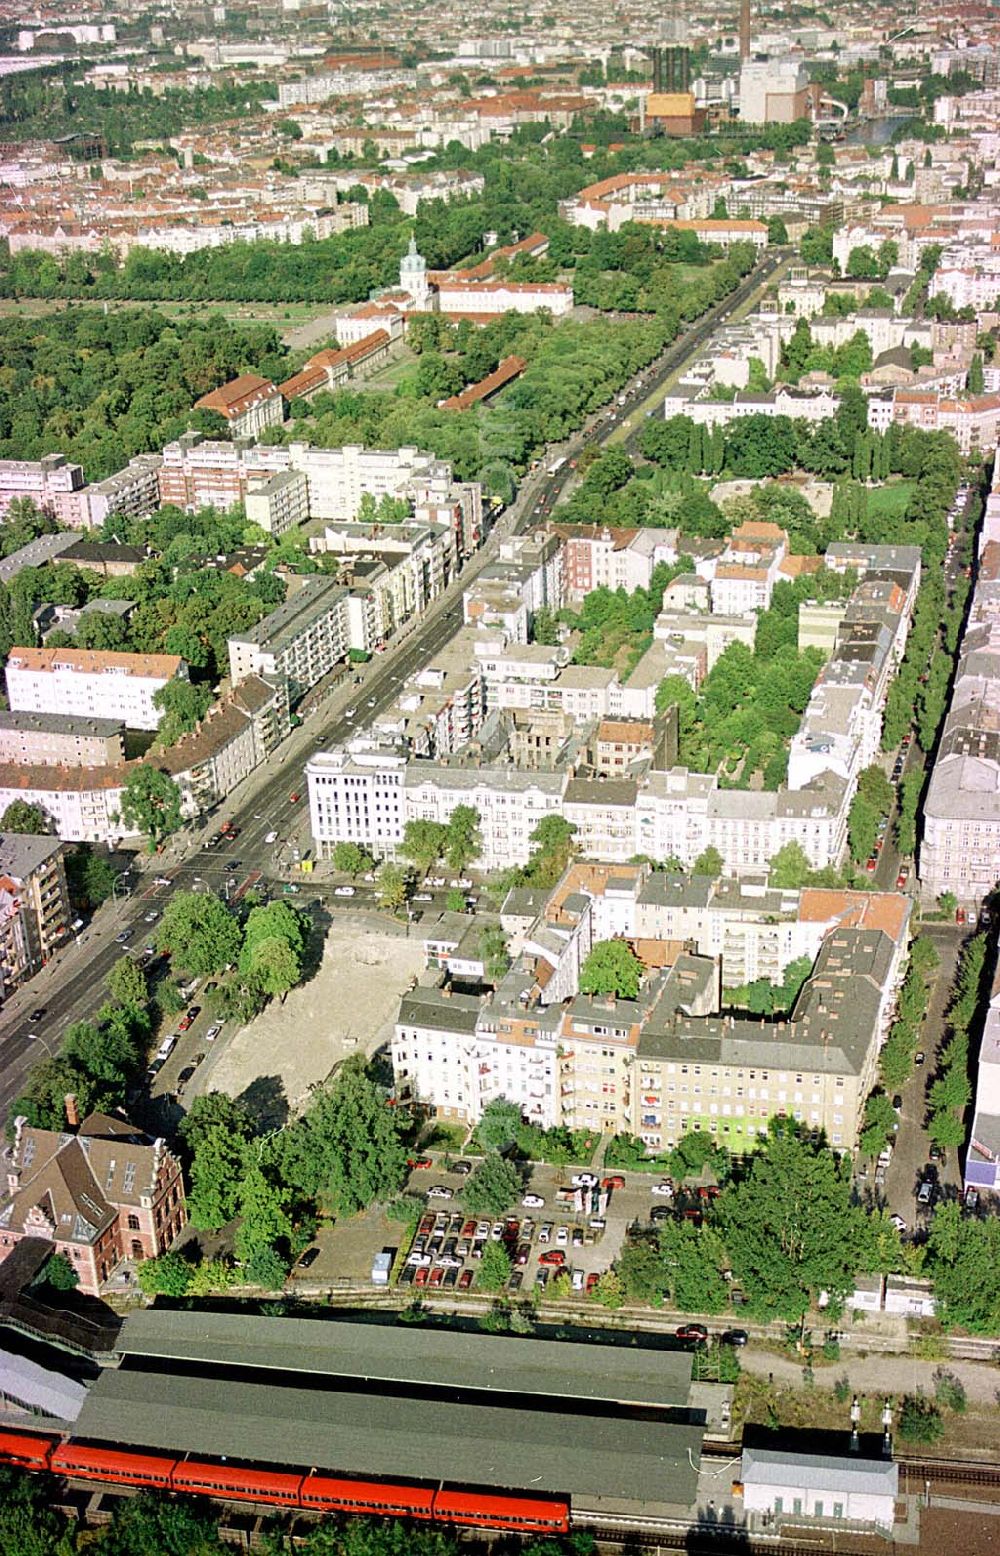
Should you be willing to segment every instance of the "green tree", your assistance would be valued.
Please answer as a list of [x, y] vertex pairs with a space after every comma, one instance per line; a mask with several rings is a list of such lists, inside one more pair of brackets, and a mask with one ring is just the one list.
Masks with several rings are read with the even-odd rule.
[[523, 1116], [519, 1105], [501, 1097], [494, 1099], [486, 1105], [475, 1131], [476, 1140], [485, 1152], [499, 1152], [516, 1142], [523, 1125]]
[[218, 1516], [211, 1503], [204, 1505], [195, 1498], [178, 1500], [157, 1493], [140, 1491], [134, 1496], [115, 1498], [109, 1526], [101, 1532], [99, 1544], [106, 1556], [222, 1556], [225, 1547], [217, 1538]]
[[465, 909], [465, 894], [462, 888], [450, 888], [446, 894], [445, 903], [446, 911], [454, 913], [462, 913]]
[[968, 391], [970, 395], [978, 396], [984, 392], [984, 375], [983, 358], [981, 353], [977, 352], [973, 355], [968, 374]]
[[193, 730], [206, 713], [211, 703], [211, 692], [208, 687], [194, 684], [187, 680], [176, 679], [166, 683], [155, 692], [152, 700], [161, 715], [157, 729], [157, 742], [164, 749], [175, 743], [184, 734]]
[[444, 824], [417, 818], [406, 823], [400, 851], [411, 861], [419, 874], [423, 875], [434, 865], [444, 851], [447, 838], [447, 829]]
[[155, 938], [159, 949], [170, 953], [176, 965], [196, 975], [208, 975], [216, 973], [237, 960], [241, 946], [241, 935], [237, 923], [223, 903], [211, 893], [179, 892], [169, 900]]
[[848, 821], [849, 843], [852, 859], [857, 864], [863, 863], [874, 853], [878, 835], [878, 814], [860, 790], [853, 797], [849, 812]]
[[579, 988], [582, 993], [594, 995], [610, 995], [633, 1000], [637, 998], [643, 972], [642, 964], [624, 939], [613, 939], [595, 943], [580, 969]]
[[186, 1294], [191, 1277], [192, 1268], [179, 1254], [167, 1252], [139, 1264], [136, 1274], [139, 1285], [144, 1294], [148, 1296], [162, 1295], [170, 1297], [181, 1297]]
[[148, 837], [150, 852], [155, 851], [166, 838], [179, 830], [182, 823], [180, 789], [167, 773], [147, 764], [138, 764], [129, 770], [121, 790], [120, 811], [122, 824], [129, 832], [140, 832]]
[[862, 1128], [859, 1141], [859, 1148], [862, 1155], [868, 1157], [875, 1157], [880, 1153], [895, 1131], [898, 1120], [890, 1099], [884, 1092], [873, 1091], [866, 1100]]
[[769, 882], [771, 886], [783, 889], [799, 889], [807, 883], [811, 870], [809, 860], [799, 843], [792, 841], [783, 846], [769, 861]]
[[405, 871], [399, 866], [391, 862], [385, 862], [379, 869], [376, 880], [376, 888], [379, 905], [386, 910], [396, 911], [405, 904], [409, 896], [409, 882]]
[[692, 866], [692, 873], [718, 878], [724, 872], [724, 860], [718, 849], [709, 844], [697, 857]]
[[242, 1180], [248, 1164], [248, 1143], [246, 1135], [223, 1125], [215, 1124], [200, 1132], [190, 1169], [190, 1185], [187, 1197], [187, 1206], [191, 1224], [201, 1230], [218, 1230], [234, 1218], [239, 1209]]
[[332, 857], [334, 868], [355, 878], [371, 869], [372, 860], [370, 854], [358, 844], [347, 841], [341, 841], [335, 844]]
[[236, 1256], [246, 1267], [249, 1278], [256, 1284], [274, 1285], [277, 1269], [281, 1272], [277, 1277], [279, 1284], [288, 1269], [277, 1254], [277, 1245], [291, 1237], [292, 1224], [285, 1207], [286, 1196], [284, 1190], [271, 1183], [258, 1163], [252, 1162], [241, 1182], [237, 1196], [240, 1220], [235, 1239]]
[[754, 1155], [747, 1178], [726, 1188], [716, 1204], [716, 1214], [736, 1278], [746, 1292], [752, 1312], [762, 1319], [801, 1320], [820, 1291], [826, 1289], [835, 1299], [849, 1291], [857, 1270], [864, 1265], [868, 1226], [864, 1212], [852, 1202], [850, 1174], [825, 1147], [782, 1120], [773, 1122], [765, 1145]]
[[521, 1192], [522, 1181], [520, 1172], [514, 1164], [500, 1155], [492, 1154], [485, 1158], [467, 1180], [462, 1191], [463, 1202], [471, 1215], [497, 1217], [505, 1213], [515, 1203]]
[[510, 1256], [502, 1243], [490, 1241], [484, 1247], [476, 1278], [476, 1286], [483, 1291], [499, 1291], [505, 1287], [510, 1277], [512, 1267]]
[[79, 1284], [79, 1277], [70, 1260], [60, 1253], [51, 1254], [40, 1275], [45, 1284], [58, 1291], [68, 1291], [76, 1289]]
[[244, 941], [239, 960], [240, 973], [251, 986], [270, 996], [284, 994], [298, 982], [301, 976], [307, 938], [306, 918], [284, 902], [275, 902], [251, 909], [244, 930]]
[[407, 1175], [403, 1123], [396, 1110], [387, 1106], [384, 1093], [371, 1079], [360, 1059], [346, 1061], [333, 1081], [316, 1092], [305, 1116], [282, 1135], [281, 1162], [285, 1180], [308, 1197], [320, 1200], [337, 1214], [353, 1214], [377, 1201], [390, 1201], [399, 1191]]
[[126, 956], [119, 959], [110, 970], [106, 982], [106, 986], [112, 999], [129, 1011], [134, 1012], [144, 1011], [148, 1001], [148, 988], [145, 974], [132, 958]]
[[447, 824], [444, 851], [445, 858], [449, 868], [461, 875], [472, 861], [480, 855], [482, 848], [482, 839], [480, 831], [480, 814], [476, 808], [468, 805], [458, 805], [452, 811]]
[[20, 800], [14, 800], [7, 806], [0, 821], [0, 831], [26, 834], [43, 835], [48, 833], [50, 829], [43, 811], [39, 806]]

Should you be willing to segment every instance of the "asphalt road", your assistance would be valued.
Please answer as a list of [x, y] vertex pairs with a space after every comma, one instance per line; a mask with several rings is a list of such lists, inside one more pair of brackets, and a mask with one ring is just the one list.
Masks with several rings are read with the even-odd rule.
[[[6, 1115], [12, 1100], [23, 1090], [28, 1070], [46, 1054], [55, 1053], [67, 1025], [91, 1015], [103, 1001], [107, 972], [123, 954], [139, 949], [156, 930], [145, 914], [162, 910], [174, 891], [200, 885], [226, 893], [225, 881], [243, 882], [252, 870], [273, 877], [292, 861], [291, 849], [309, 847], [304, 764], [314, 752], [342, 743], [392, 703], [404, 681], [450, 639], [463, 621], [462, 592], [495, 558], [499, 542], [512, 534], [522, 534], [547, 516], [575, 475], [575, 459], [587, 445], [606, 442], [687, 360], [696, 357], [717, 325], [764, 288], [787, 256], [777, 251], [768, 254], [738, 288], [672, 342], [655, 362], [638, 374], [617, 402], [594, 415], [574, 437], [549, 449], [521, 486], [517, 498], [447, 591], [401, 638], [379, 654], [285, 741], [280, 751], [201, 825], [185, 828], [157, 860], [136, 860], [129, 898], [104, 905], [76, 942], [62, 949], [43, 972], [9, 999], [0, 1014], [0, 1114]], [[206, 851], [202, 846], [226, 818], [240, 828], [237, 840]], [[238, 858], [242, 870], [227, 873], [224, 866]], [[29, 1013], [44, 1007], [44, 1018], [30, 1022]], [[126, 929], [131, 935], [125, 946], [114, 937]], [[168, 884], [153, 884], [160, 872]]]

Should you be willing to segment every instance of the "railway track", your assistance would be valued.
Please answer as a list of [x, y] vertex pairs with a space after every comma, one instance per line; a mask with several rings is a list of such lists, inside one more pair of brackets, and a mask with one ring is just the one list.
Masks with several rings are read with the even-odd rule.
[[908, 1482], [906, 1490], [922, 1490], [925, 1482], [1000, 1488], [1000, 1463], [978, 1463], [974, 1461], [950, 1460], [912, 1459], [896, 1456], [902, 1477]]

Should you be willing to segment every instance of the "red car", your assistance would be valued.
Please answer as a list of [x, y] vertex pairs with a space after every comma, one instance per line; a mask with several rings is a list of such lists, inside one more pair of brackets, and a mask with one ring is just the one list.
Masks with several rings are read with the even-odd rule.
[[414, 1285], [421, 1287], [427, 1285], [430, 1273], [429, 1269], [425, 1266], [421, 1266], [416, 1269], [414, 1279]]
[[549, 1249], [540, 1255], [539, 1260], [539, 1266], [548, 1266], [559, 1267], [565, 1264], [565, 1253], [560, 1249]]
[[192, 1020], [189, 1015], [185, 1015], [178, 1023], [178, 1030], [181, 1032], [185, 1032], [192, 1026]]
[[585, 1291], [587, 1296], [591, 1295], [600, 1279], [599, 1273], [595, 1272], [591, 1272], [586, 1279]]
[[289, 799], [290, 803], [294, 804], [298, 802], [300, 798], [300, 794], [298, 791], [294, 791], [290, 794]]
[[411, 1170], [426, 1169], [430, 1169], [433, 1165], [431, 1157], [418, 1157], [416, 1158], [411, 1158], [407, 1160], [407, 1165]]
[[464, 1291], [470, 1288], [474, 1279], [474, 1271], [468, 1268], [463, 1270], [459, 1276], [458, 1283], [458, 1289]]
[[431, 1287], [440, 1287], [444, 1281], [445, 1270], [443, 1266], [437, 1265], [431, 1271], [429, 1283]]
[[625, 1179], [621, 1174], [616, 1174], [603, 1179], [602, 1186], [606, 1191], [625, 1189]]
[[701, 1324], [694, 1323], [679, 1326], [674, 1333], [677, 1339], [684, 1341], [701, 1343], [708, 1340], [708, 1330]]
[[903, 889], [907, 883], [909, 874], [909, 870], [905, 868], [901, 869], [897, 877], [896, 885], [897, 889]]
[[699, 1198], [703, 1200], [710, 1200], [718, 1198], [721, 1193], [721, 1189], [715, 1185], [700, 1186], [697, 1191]]

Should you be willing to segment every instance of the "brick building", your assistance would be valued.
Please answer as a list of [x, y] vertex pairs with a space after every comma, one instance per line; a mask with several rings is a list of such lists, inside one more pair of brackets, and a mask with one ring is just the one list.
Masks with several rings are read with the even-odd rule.
[[48, 1239], [76, 1270], [81, 1291], [96, 1296], [119, 1264], [154, 1257], [167, 1250], [188, 1221], [180, 1164], [160, 1139], [152, 1140], [122, 1115], [92, 1113], [80, 1124], [74, 1097], [67, 1097], [67, 1128], [63, 1132], [30, 1127], [22, 1116], [15, 1121], [15, 1136], [0, 1205], [0, 1263], [25, 1236]]

